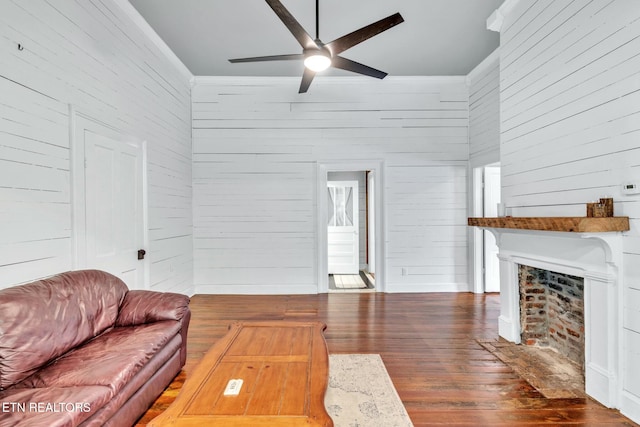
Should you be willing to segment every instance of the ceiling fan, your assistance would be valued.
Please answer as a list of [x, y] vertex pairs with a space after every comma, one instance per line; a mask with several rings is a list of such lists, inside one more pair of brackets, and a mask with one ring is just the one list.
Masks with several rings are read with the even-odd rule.
[[316, 73], [332, 67], [341, 69], [381, 79], [385, 77], [387, 73], [340, 56], [342, 52], [366, 40], [405, 21], [400, 13], [396, 13], [325, 44], [319, 39], [319, 0], [316, 0], [316, 39], [312, 38], [279, 0], [265, 0], [303, 48], [302, 53], [232, 59], [228, 60], [232, 63], [293, 60], [304, 60], [305, 67], [299, 93], [306, 93]]

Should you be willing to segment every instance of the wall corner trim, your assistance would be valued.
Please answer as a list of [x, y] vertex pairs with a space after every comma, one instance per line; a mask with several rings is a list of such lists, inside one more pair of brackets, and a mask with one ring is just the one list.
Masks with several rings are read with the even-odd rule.
[[496, 9], [487, 19], [486, 24], [486, 28], [491, 31], [497, 32], [499, 33], [503, 25], [504, 17], [499, 9]]
[[507, 16], [511, 11], [521, 0], [505, 0], [503, 4], [490, 15], [487, 19], [486, 23], [487, 29], [493, 31], [497, 32], [501, 32], [505, 16]]

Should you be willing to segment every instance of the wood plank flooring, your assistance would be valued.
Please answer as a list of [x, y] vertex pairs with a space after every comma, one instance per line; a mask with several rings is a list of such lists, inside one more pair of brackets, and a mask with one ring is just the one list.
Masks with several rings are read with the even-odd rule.
[[478, 341], [497, 340], [497, 320], [499, 313], [499, 295], [477, 295], [466, 293], [426, 294], [334, 293], [328, 294], [292, 296], [246, 296], [196, 295], [191, 299], [192, 318], [188, 339], [188, 359], [184, 370], [142, 418], [136, 426], [143, 426], [171, 403], [185, 379], [211, 345], [225, 334], [230, 323], [237, 320], [267, 320], [282, 319], [318, 320], [327, 323], [325, 336], [330, 353], [377, 353], [381, 355], [399, 394], [415, 426], [585, 426], [638, 426], [614, 410], [608, 409], [589, 398], [547, 399], [511, 369], [481, 346]]

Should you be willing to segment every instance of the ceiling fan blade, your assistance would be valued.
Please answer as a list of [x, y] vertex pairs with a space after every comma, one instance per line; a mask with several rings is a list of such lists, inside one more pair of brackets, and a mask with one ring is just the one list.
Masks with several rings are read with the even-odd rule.
[[397, 25], [405, 21], [399, 12], [395, 14], [387, 17], [339, 38], [327, 44], [326, 45], [334, 56], [372, 37]]
[[245, 58], [229, 59], [229, 62], [234, 63], [257, 62], [272, 61], [293, 60], [297, 60], [304, 59], [304, 54], [289, 54], [287, 55], [277, 55], [269, 56], [251, 57]]
[[382, 79], [387, 76], [388, 73], [384, 72], [354, 61], [345, 58], [343, 57], [337, 56], [332, 59], [332, 67], [337, 68], [380, 79]]
[[300, 87], [299, 92], [300, 93], [306, 93], [315, 75], [317, 73], [305, 67]]
[[288, 10], [284, 6], [279, 0], [266, 0], [267, 3], [272, 9], [293, 35], [304, 49], [319, 48], [314, 40], [304, 29]]

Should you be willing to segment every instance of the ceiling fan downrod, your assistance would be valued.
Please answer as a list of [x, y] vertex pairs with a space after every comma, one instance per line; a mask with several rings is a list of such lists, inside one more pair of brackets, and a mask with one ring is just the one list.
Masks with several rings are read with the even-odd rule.
[[319, 35], [319, 0], [316, 0], [316, 11], [315, 15], [316, 21], [316, 41], [318, 41], [320, 40]]
[[325, 70], [331, 66], [332, 62], [331, 52], [325, 47], [319, 37], [319, 0], [316, 0], [316, 37], [315, 42], [318, 48], [308, 49], [303, 52], [305, 56], [304, 63], [305, 67], [314, 72], [320, 72]]

